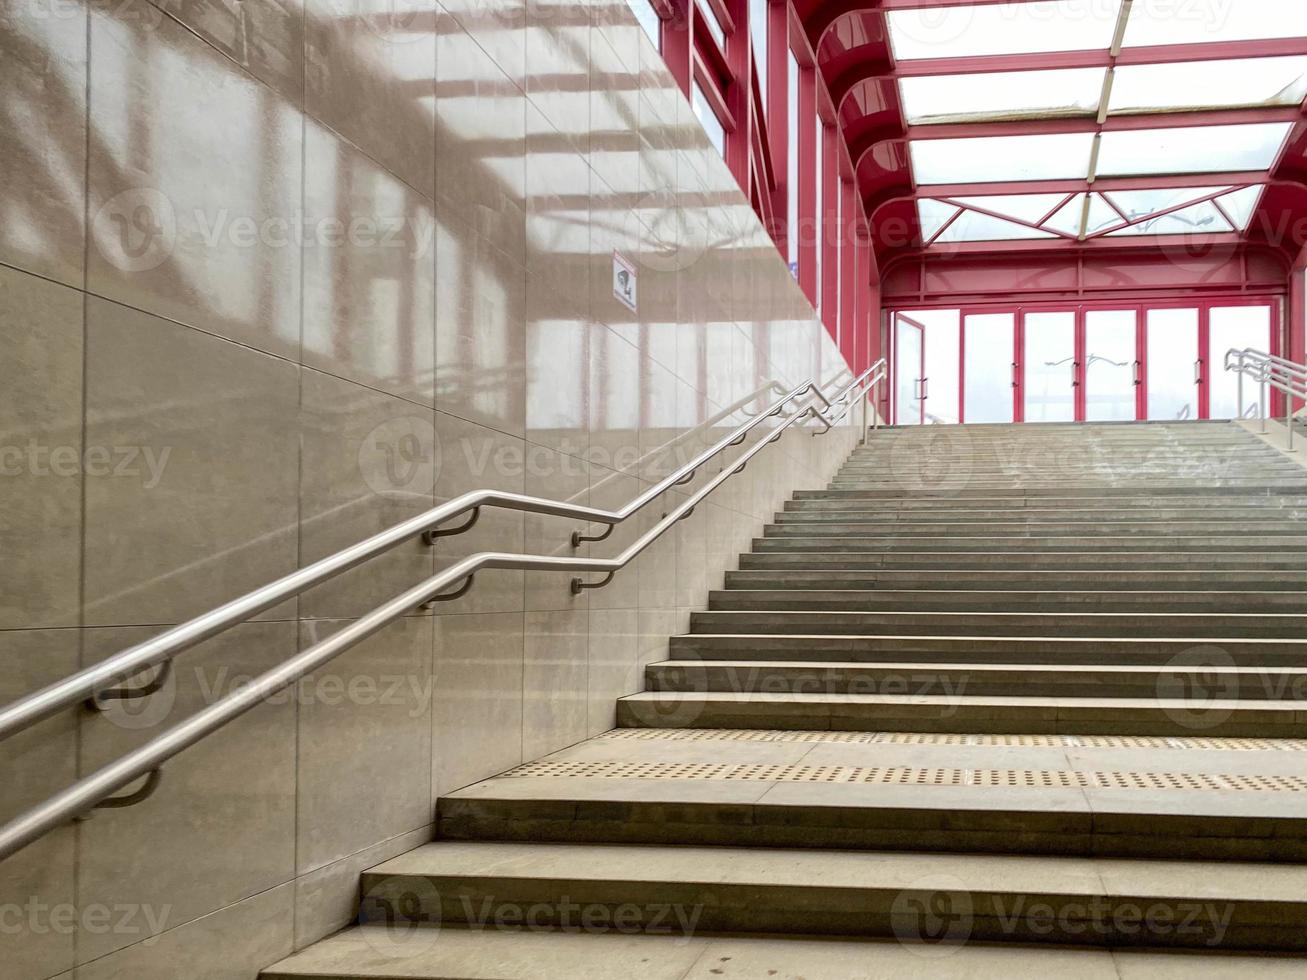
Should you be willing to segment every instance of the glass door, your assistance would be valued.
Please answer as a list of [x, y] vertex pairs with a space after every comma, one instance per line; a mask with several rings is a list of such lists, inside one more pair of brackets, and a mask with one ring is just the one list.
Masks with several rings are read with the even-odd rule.
[[921, 425], [924, 421], [925, 388], [927, 383], [924, 372], [925, 338], [923, 325], [903, 314], [897, 314], [895, 320], [895, 393], [894, 422], [898, 425]]
[[1079, 384], [1079, 365], [1076, 358], [1076, 311], [1057, 311], [1053, 312], [1028, 312], [1023, 315], [1021, 374], [1021, 391], [1023, 402], [1023, 420], [1027, 422], [1051, 422], [1072, 421], [1076, 419], [1076, 389]]
[[1195, 308], [1164, 308], [1146, 310], [1145, 341], [1145, 381], [1147, 420], [1186, 420], [1200, 418], [1199, 394], [1203, 378], [1203, 367], [1199, 351], [1199, 310]]
[[1240, 407], [1238, 375], [1225, 370], [1225, 356], [1232, 349], [1251, 348], [1268, 353], [1272, 351], [1272, 308], [1268, 305], [1246, 305], [1242, 306], [1213, 306], [1209, 312], [1209, 355], [1207, 360], [1209, 379], [1209, 417], [1215, 419], [1258, 417], [1259, 411], [1257, 384], [1245, 382], [1243, 393], [1244, 404]]
[[1138, 419], [1137, 390], [1142, 381], [1142, 368], [1137, 349], [1137, 312], [1133, 310], [1086, 310], [1084, 327], [1084, 380], [1085, 394], [1084, 419], [1088, 421], [1125, 421]]
[[1001, 423], [1014, 421], [1014, 391], [1017, 381], [1017, 365], [1015, 359], [1015, 312], [968, 314], [963, 316], [963, 421], [969, 423]]

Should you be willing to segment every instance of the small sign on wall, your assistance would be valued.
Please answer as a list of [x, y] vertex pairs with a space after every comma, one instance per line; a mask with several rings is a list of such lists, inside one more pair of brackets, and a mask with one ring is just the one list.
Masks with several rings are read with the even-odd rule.
[[634, 265], [622, 257], [618, 252], [613, 251], [613, 292], [616, 299], [633, 312], [638, 312], [637, 275]]

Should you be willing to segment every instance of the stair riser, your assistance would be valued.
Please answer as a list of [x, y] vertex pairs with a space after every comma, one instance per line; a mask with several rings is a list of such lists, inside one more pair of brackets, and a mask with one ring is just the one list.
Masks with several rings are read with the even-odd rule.
[[1071, 698], [1052, 705], [1037, 700], [1033, 705], [1002, 703], [982, 699], [938, 698], [918, 703], [902, 699], [828, 703], [816, 697], [780, 698], [763, 702], [744, 702], [710, 692], [699, 694], [664, 694], [665, 701], [618, 700], [617, 725], [626, 728], [700, 728], [807, 731], [887, 731], [913, 733], [1106, 735], [1119, 734], [1183, 737], [1198, 734], [1208, 737], [1301, 738], [1307, 735], [1307, 712], [1294, 710], [1287, 701], [1283, 710], [1236, 707], [1218, 712], [1191, 711], [1144, 701], [1126, 708], [1113, 701], [1110, 709], [1088, 700], [1083, 707]]
[[1163, 665], [1178, 657], [1177, 663], [1228, 664], [1251, 666], [1307, 666], [1307, 639], [1241, 639], [1087, 638], [928, 636], [807, 636], [685, 634], [669, 639], [669, 659], [824, 662], [908, 663], [1011, 663]]
[[780, 515], [775, 522], [764, 527], [764, 538], [820, 538], [877, 537], [928, 542], [943, 540], [1022, 540], [1046, 538], [1052, 540], [1098, 540], [1104, 538], [1182, 540], [1202, 540], [1209, 537], [1273, 539], [1307, 537], [1307, 521], [1214, 522], [1193, 521], [1083, 522], [1022, 521], [1002, 522], [912, 522], [865, 520], [855, 521], [832, 516], [797, 519], [788, 515]]
[[1004, 697], [1149, 699], [1183, 697], [1185, 692], [1225, 699], [1300, 702], [1307, 714], [1307, 676], [1292, 669], [1250, 669], [1235, 675], [1217, 675], [1197, 670], [1170, 668], [1121, 674], [1090, 668], [1070, 673], [1014, 668], [1009, 670], [950, 668], [927, 669], [921, 666], [805, 667], [759, 663], [741, 666], [688, 663], [681, 665], [652, 665], [646, 668], [646, 690], [664, 692], [761, 693], [802, 697], [806, 695], [899, 695], [963, 699]]
[[1086, 554], [976, 553], [874, 554], [797, 552], [788, 554], [780, 551], [741, 555], [740, 567], [744, 570], [902, 571], [920, 569], [952, 571], [1009, 570], [1089, 572], [1114, 570], [1138, 572], [1148, 569], [1171, 570], [1201, 570], [1213, 573], [1232, 571], [1250, 572], [1279, 569], [1291, 570], [1304, 568], [1302, 559], [1294, 556], [1275, 556], [1264, 559], [1231, 552], [1210, 554], [1188, 553], [1157, 555], [1145, 553], [1090, 553]]
[[847, 534], [842, 536], [808, 536], [796, 535], [754, 538], [752, 545], [754, 552], [815, 551], [925, 552], [1004, 551], [1028, 552], [1042, 550], [1065, 552], [1131, 550], [1174, 552], [1260, 552], [1265, 549], [1275, 549], [1275, 555], [1297, 555], [1301, 561], [1307, 557], [1307, 536], [1287, 535], [1280, 539], [1219, 536], [1156, 536], [1087, 538], [1075, 536], [975, 537], [934, 537], [930, 538]]
[[[502, 929], [520, 923], [529, 914], [532, 929], [571, 929], [594, 934], [643, 932], [680, 934], [753, 933], [842, 936], [910, 940], [933, 939], [935, 927], [952, 930], [953, 942], [1005, 942], [1214, 950], [1257, 949], [1307, 950], [1307, 904], [1260, 902], [1213, 902], [1126, 895], [1106, 897], [1096, 893], [1037, 893], [1006, 890], [960, 893], [935, 890], [928, 881], [909, 889], [828, 887], [818, 883], [777, 885], [671, 881], [578, 881], [540, 877], [425, 877], [419, 882], [396, 877], [381, 881], [365, 874], [362, 887], [374, 906], [400, 910], [399, 917]], [[932, 943], [922, 949], [948, 953]]]
[[1194, 589], [1262, 592], [1307, 590], [1307, 573], [1274, 573], [1242, 571], [1190, 572], [1175, 571], [1105, 572], [1050, 571], [1046, 573], [996, 570], [983, 575], [973, 571], [882, 571], [843, 573], [824, 571], [746, 571], [726, 572], [727, 588], [794, 590], [864, 590], [879, 587], [895, 589], [918, 588], [1041, 591], [1057, 590], [1096, 591], [1115, 589], [1125, 591], [1187, 592]]
[[1093, 816], [1055, 810], [1006, 811], [954, 805], [932, 809], [928, 798], [911, 807], [770, 806], [762, 804], [625, 801], [619, 805], [578, 800], [442, 799], [439, 805], [439, 837], [447, 840], [678, 845], [688, 841], [715, 846], [792, 847], [850, 850], [907, 850], [960, 853], [1021, 854], [1175, 860], [1181, 859], [1307, 862], [1307, 821], [1250, 817], [1234, 819], [1166, 814], [1096, 812]]
[[792, 612], [779, 614], [711, 611], [691, 613], [690, 634], [819, 635], [924, 635], [937, 636], [962, 633], [973, 636], [1136, 637], [1236, 638], [1241, 637], [1300, 639], [1307, 637], [1307, 616], [1280, 617], [1199, 615], [1077, 615], [1074, 611], [1053, 615], [955, 615], [898, 613], [893, 615], [846, 613]]
[[860, 611], [979, 612], [1021, 611], [1051, 614], [1065, 612], [1121, 613], [1140, 612], [1238, 613], [1278, 613], [1307, 614], [1307, 593], [1288, 591], [1268, 594], [1214, 591], [1169, 593], [1093, 591], [1075, 592], [1036, 592], [976, 590], [951, 592], [935, 590], [905, 591], [892, 589], [863, 591], [829, 592], [815, 586], [806, 591], [762, 590], [715, 591], [710, 594], [709, 609], [715, 611], [741, 610], [782, 611]]

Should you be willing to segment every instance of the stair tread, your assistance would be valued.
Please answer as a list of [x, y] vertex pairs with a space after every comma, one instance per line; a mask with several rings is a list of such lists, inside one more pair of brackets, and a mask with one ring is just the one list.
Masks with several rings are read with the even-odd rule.
[[[1219, 675], [1246, 676], [1259, 676], [1269, 672], [1286, 676], [1307, 676], [1307, 667], [1256, 666], [1193, 664], [1071, 664], [965, 663], [896, 661], [885, 663], [831, 660], [714, 660], [709, 661], [689, 660], [663, 660], [650, 663], [647, 668], [688, 670], [767, 668], [772, 669], [813, 669], [903, 673], [913, 671], [928, 673], [951, 671], [978, 673], [1019, 672], [1023, 674], [1052, 674], [1073, 675], [1089, 673], [1130, 675], [1177, 674], [1188, 671]], [[1307, 701], [1302, 706], [1307, 711]]]
[[[892, 706], [896, 705], [945, 706], [960, 710], [959, 699], [953, 695], [816, 693], [804, 694], [760, 692], [646, 692], [621, 697], [618, 702], [661, 704], [676, 702], [711, 701], [740, 704], [789, 705], [815, 711], [818, 706]], [[1096, 710], [1185, 713], [1195, 711], [1194, 701], [1180, 698], [1070, 697], [995, 695], [980, 695], [966, 699], [965, 708], [997, 707], [1041, 708], [1056, 711], [1092, 712]], [[1301, 716], [1301, 721], [1307, 724], [1307, 704], [1302, 702], [1253, 699], [1225, 699], [1212, 698], [1202, 701], [1202, 709], [1209, 712], [1270, 713], [1288, 720]]]

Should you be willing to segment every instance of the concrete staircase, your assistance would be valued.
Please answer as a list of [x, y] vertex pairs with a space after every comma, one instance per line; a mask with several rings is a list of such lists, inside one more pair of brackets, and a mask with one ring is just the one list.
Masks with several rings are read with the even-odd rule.
[[796, 494], [661, 661], [646, 667], [646, 691], [618, 702], [619, 729], [443, 798], [437, 841], [364, 874], [361, 923], [270, 968], [265, 977], [753, 977], [806, 978], [988, 976], [1158, 977], [1307, 976], [1307, 586], [1307, 471], [1234, 423], [933, 427], [878, 431], [824, 490]]

